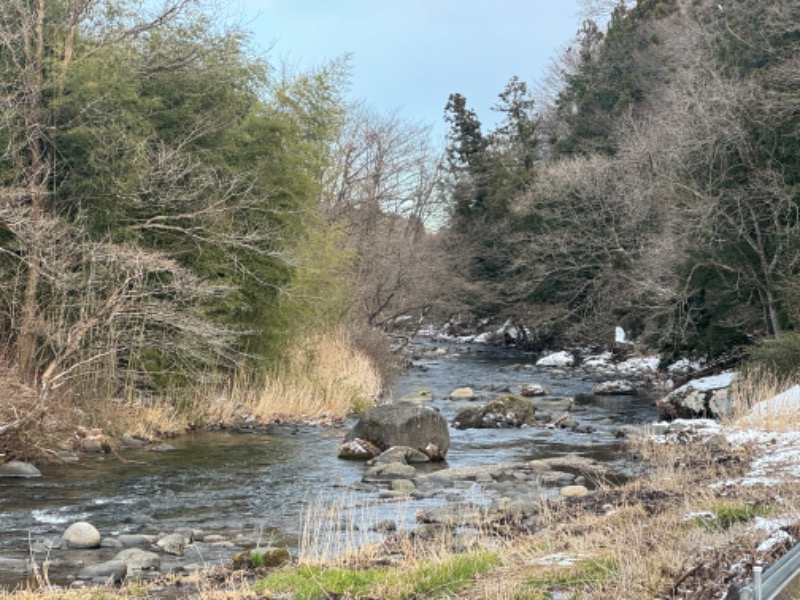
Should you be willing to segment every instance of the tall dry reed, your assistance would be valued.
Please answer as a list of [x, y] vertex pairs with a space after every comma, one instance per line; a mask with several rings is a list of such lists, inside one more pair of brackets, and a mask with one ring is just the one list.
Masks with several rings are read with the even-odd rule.
[[800, 424], [800, 388], [796, 387], [800, 381], [800, 372], [789, 375], [778, 375], [774, 371], [761, 367], [755, 367], [744, 371], [734, 382], [730, 392], [734, 407], [733, 415], [726, 424], [742, 427], [763, 429], [769, 431], [781, 431], [796, 430]]
[[206, 416], [225, 422], [245, 413], [261, 422], [306, 420], [337, 421], [344, 419], [348, 414], [361, 412], [376, 402], [382, 388], [382, 378], [370, 358], [356, 348], [345, 330], [339, 329], [331, 333], [307, 337], [297, 342], [290, 350], [284, 362], [260, 380], [244, 374], [238, 377], [229, 395], [218, 397], [218, 401], [209, 403], [205, 408]]

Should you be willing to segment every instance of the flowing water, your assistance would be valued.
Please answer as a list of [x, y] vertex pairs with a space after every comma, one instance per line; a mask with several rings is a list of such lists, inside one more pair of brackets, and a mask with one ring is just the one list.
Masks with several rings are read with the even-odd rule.
[[[375, 498], [375, 493], [352, 491], [352, 486], [361, 480], [364, 464], [338, 460], [335, 453], [346, 428], [325, 429], [313, 426], [279, 427], [260, 433], [211, 432], [190, 434], [171, 441], [174, 452], [126, 451], [121, 457], [88, 457], [75, 464], [42, 467], [43, 477], [34, 479], [0, 479], [0, 558], [27, 557], [29, 543], [46, 536], [58, 538], [71, 522], [88, 520], [106, 536], [128, 533], [170, 532], [180, 528], [200, 529], [208, 533], [248, 532], [297, 549], [304, 512], [310, 499], [341, 497], [345, 494], [356, 494], [356, 502]], [[449, 421], [469, 402], [445, 399], [455, 387], [470, 386], [483, 398], [533, 381], [542, 384], [551, 392], [542, 402], [576, 395], [577, 421], [596, 428], [592, 434], [542, 428], [471, 430], [451, 430], [451, 445], [445, 465], [430, 465], [428, 469], [507, 462], [576, 453], [607, 462], [625, 461], [623, 448], [613, 434], [620, 424], [652, 420], [656, 413], [647, 397], [595, 397], [590, 394], [597, 380], [580, 371], [566, 373], [534, 367], [532, 355], [506, 349], [459, 345], [431, 352], [432, 347], [421, 346], [417, 366], [396, 382], [392, 395], [397, 398], [425, 386], [434, 393], [433, 403]], [[0, 570], [0, 587], [19, 584]], [[417, 500], [419, 507], [436, 500]]]

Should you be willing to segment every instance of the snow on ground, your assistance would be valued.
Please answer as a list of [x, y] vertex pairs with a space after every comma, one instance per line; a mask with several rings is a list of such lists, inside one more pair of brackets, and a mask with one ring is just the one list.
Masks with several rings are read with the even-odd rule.
[[689, 382], [677, 390], [678, 391], [691, 388], [697, 391], [704, 391], [715, 390], [725, 388], [730, 386], [736, 377], [736, 372], [732, 371], [727, 371], [717, 375], [705, 377], [693, 380]]
[[606, 351], [599, 354], [591, 355], [586, 358], [583, 362], [583, 366], [587, 368], [611, 368], [613, 359], [613, 355], [610, 351]]
[[704, 363], [684, 358], [677, 361], [666, 368], [669, 373], [687, 374], [695, 372], [700, 370], [704, 367]]
[[[793, 415], [796, 423], [800, 412], [800, 384], [772, 398], [755, 405], [748, 414], [733, 425], [723, 425], [716, 421], [707, 419], [680, 419], [667, 423], [656, 424], [653, 430], [666, 431], [665, 435], [653, 435], [656, 441], [668, 441], [688, 432], [704, 440], [716, 435], [723, 435], [733, 448], [746, 447], [752, 457], [749, 470], [741, 479], [729, 480], [715, 485], [730, 486], [740, 485], [747, 486], [771, 486], [787, 480], [800, 480], [800, 422], [796, 427], [791, 426]], [[722, 388], [720, 380], [703, 383], [710, 389]], [[731, 374], [727, 373], [708, 379], [729, 378]], [[783, 425], [778, 428], [772, 424]], [[699, 380], [691, 383], [696, 385]]]
[[770, 399], [760, 402], [754, 406], [742, 420], [745, 425], [750, 424], [754, 424], [767, 419], [800, 414], [800, 383], [781, 393]]

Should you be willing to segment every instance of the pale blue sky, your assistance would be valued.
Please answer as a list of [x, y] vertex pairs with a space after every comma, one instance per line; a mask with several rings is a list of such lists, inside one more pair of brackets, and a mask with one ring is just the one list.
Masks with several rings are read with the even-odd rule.
[[532, 85], [542, 79], [546, 66], [559, 50], [569, 43], [579, 27], [579, 0], [234, 0], [239, 7], [241, 25], [253, 33], [253, 42], [262, 49], [271, 48], [269, 55], [274, 60], [286, 59], [301, 69], [315, 66], [340, 55], [351, 54], [351, 99], [360, 99], [382, 113], [398, 108], [407, 120], [435, 125], [437, 131], [444, 131], [442, 116], [449, 93], [462, 93], [487, 127], [495, 120], [490, 109], [509, 79], [515, 74]]

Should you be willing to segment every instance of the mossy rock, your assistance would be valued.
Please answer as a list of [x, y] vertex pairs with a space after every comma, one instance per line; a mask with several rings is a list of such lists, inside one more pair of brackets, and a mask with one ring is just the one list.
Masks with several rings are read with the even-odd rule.
[[467, 407], [458, 413], [453, 422], [453, 426], [459, 429], [478, 428], [510, 428], [528, 426], [534, 424], [535, 408], [529, 399], [517, 395], [509, 394], [496, 399], [481, 407]]

